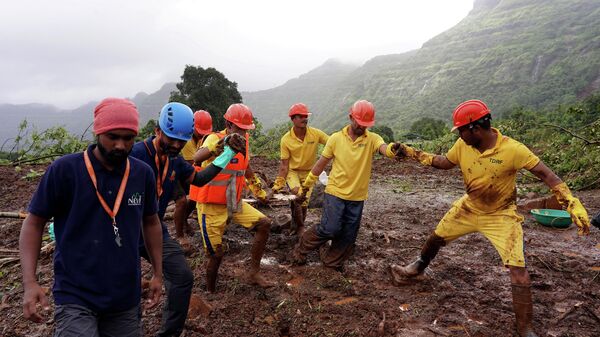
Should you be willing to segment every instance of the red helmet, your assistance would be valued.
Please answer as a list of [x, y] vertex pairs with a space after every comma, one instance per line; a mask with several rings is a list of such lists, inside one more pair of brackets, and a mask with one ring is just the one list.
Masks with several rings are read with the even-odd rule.
[[375, 109], [372, 103], [368, 101], [364, 100], [359, 100], [353, 104], [349, 111], [351, 115], [356, 121], [360, 125], [364, 127], [370, 127], [374, 125], [375, 121]]
[[453, 126], [452, 131], [453, 131], [462, 126], [467, 125], [473, 122], [482, 118], [490, 113], [490, 111], [484, 102], [477, 100], [468, 100], [458, 105], [453, 112]]
[[203, 135], [210, 134], [212, 131], [212, 118], [209, 112], [203, 110], [199, 110], [194, 113], [194, 128], [197, 133]]
[[297, 103], [293, 105], [292, 105], [289, 110], [288, 116], [291, 117], [295, 115], [310, 116], [311, 114], [308, 110], [307, 106], [305, 104], [301, 103]]
[[234, 124], [240, 128], [246, 130], [255, 129], [255, 125], [253, 122], [253, 117], [252, 112], [249, 107], [240, 103], [232, 104], [227, 110], [224, 116], [224, 119]]

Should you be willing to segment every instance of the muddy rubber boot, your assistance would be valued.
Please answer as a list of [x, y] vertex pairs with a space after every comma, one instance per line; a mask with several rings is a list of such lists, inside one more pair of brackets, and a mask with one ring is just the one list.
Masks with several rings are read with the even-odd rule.
[[269, 236], [270, 226], [270, 220], [267, 218], [261, 218], [256, 226], [256, 231], [253, 244], [251, 250], [250, 270], [247, 274], [247, 279], [250, 284], [255, 284], [264, 288], [275, 286], [275, 283], [266, 280], [260, 273], [260, 263], [265, 250], [266, 244]]
[[309, 252], [318, 248], [322, 246], [322, 245], [329, 240], [326, 238], [322, 238], [318, 235], [316, 230], [316, 226], [313, 225], [308, 229], [304, 232], [294, 250], [292, 254], [292, 260], [293, 264], [297, 265], [301, 265], [306, 264], [306, 256]]
[[532, 327], [533, 307], [532, 301], [531, 288], [529, 284], [512, 284], [513, 309], [515, 313], [517, 333], [522, 337], [537, 337]]
[[304, 221], [301, 203], [296, 202], [292, 200], [292, 219], [295, 227], [295, 231], [299, 238], [301, 237], [304, 231]]
[[302, 211], [302, 228], [300, 228], [299, 233], [303, 233], [305, 229], [306, 219], [308, 208], [307, 206], [303, 206], [301, 207]]
[[213, 255], [207, 254], [209, 259], [206, 268], [206, 286], [207, 290], [211, 293], [216, 293], [216, 285], [218, 273], [218, 270], [222, 261], [223, 255], [222, 245], [217, 245], [215, 248], [215, 252]]
[[422, 249], [420, 257], [409, 265], [405, 266], [400, 266], [394, 265], [390, 266], [390, 271], [394, 280], [398, 282], [400, 279], [414, 277], [421, 275], [439, 251], [441, 247], [446, 245], [445, 240], [441, 237], [433, 233], [428, 238]]
[[[320, 250], [320, 257], [324, 267], [330, 268], [340, 272], [344, 271], [344, 263], [353, 253], [355, 248], [355, 244], [343, 246], [333, 243], [330, 247], [326, 247], [326, 245], [323, 245]], [[325, 247], [325, 249], [322, 248]]]

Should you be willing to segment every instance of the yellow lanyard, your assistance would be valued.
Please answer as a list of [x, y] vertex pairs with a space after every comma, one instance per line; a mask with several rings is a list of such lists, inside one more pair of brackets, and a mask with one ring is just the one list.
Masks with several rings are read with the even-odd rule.
[[158, 155], [158, 138], [153, 139], [153, 143], [155, 150], [155, 162], [157, 169], [157, 192], [158, 198], [160, 198], [163, 192], [163, 185], [167, 175], [169, 166], [169, 162], [168, 157], [165, 161], [165, 162], [163, 170], [162, 177], [159, 171], [160, 169], [160, 159]]

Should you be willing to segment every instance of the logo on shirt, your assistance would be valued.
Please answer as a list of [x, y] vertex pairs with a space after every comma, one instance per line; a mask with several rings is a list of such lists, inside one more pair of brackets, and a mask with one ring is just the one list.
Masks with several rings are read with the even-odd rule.
[[309, 141], [311, 142], [307, 142], [307, 144], [313, 144], [316, 142], [314, 141]]
[[169, 179], [172, 183], [175, 179], [175, 175], [176, 176], [175, 170], [173, 170], [169, 178]]
[[365, 144], [359, 144], [356, 146], [360, 147], [364, 147], [367, 145]]
[[490, 158], [490, 162], [494, 164], [502, 164], [503, 160], [496, 159], [494, 158]]
[[233, 158], [230, 160], [230, 164], [237, 164], [239, 161], [239, 159], [237, 158]]
[[131, 206], [140, 206], [142, 203], [143, 194], [142, 196], [141, 194], [137, 192], [135, 193], [129, 197], [128, 201], [128, 205]]

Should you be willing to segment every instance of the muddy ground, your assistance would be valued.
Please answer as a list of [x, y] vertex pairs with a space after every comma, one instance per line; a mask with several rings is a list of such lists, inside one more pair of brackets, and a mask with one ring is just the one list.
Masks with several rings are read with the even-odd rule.
[[[463, 193], [462, 179], [458, 170], [443, 172], [409, 163], [377, 159], [355, 252], [342, 273], [325, 270], [319, 265], [317, 253], [310, 255], [308, 266], [292, 267], [289, 257], [297, 238], [286, 229], [278, 233], [272, 233], [262, 265], [264, 272], [278, 286], [265, 290], [245, 284], [243, 274], [248, 264], [252, 235], [239, 227], [232, 226], [224, 236], [228, 250], [221, 269], [217, 295], [204, 292], [203, 254], [198, 230], [192, 240], [195, 247], [187, 258], [195, 273], [194, 295], [191, 312], [183, 336], [512, 336], [514, 328], [509, 276], [493, 247], [483, 236], [476, 234], [461, 238], [443, 249], [421, 280], [398, 286], [392, 284], [388, 271], [389, 263], [404, 264], [414, 259], [425, 239], [455, 199]], [[564, 230], [550, 229], [536, 224], [528, 215], [524, 224], [528, 268], [533, 282], [534, 324], [540, 336], [600, 336], [600, 231], [594, 227], [589, 237], [578, 237], [574, 227]], [[50, 336], [53, 328], [53, 317], [49, 312], [44, 323], [36, 324], [23, 320], [21, 307], [22, 293], [20, 266], [12, 259], [17, 255], [20, 220], [0, 218], [0, 239], [1, 269], [0, 336]], [[23, 179], [32, 170], [42, 170], [44, 166], [28, 166], [17, 172], [11, 167], [0, 167], [0, 211], [24, 210], [40, 178]], [[52, 288], [51, 254], [40, 257], [38, 273], [42, 286]], [[143, 313], [144, 332], [150, 337], [160, 325], [160, 310], [156, 308]], [[592, 215], [600, 210], [600, 194], [596, 190], [577, 193]], [[254, 157], [252, 166], [274, 179], [278, 162]], [[288, 207], [264, 207], [261, 211], [272, 217], [289, 213]], [[321, 209], [310, 209], [307, 221], [313, 224], [320, 219]], [[208, 301], [214, 310], [205, 312], [197, 299]]]

